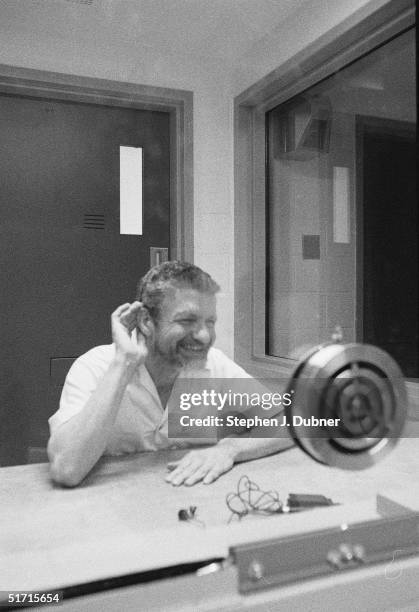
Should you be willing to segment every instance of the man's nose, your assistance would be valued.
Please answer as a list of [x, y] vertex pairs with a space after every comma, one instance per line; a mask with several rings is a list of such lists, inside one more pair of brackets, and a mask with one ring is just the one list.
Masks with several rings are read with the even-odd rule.
[[205, 324], [200, 325], [196, 327], [196, 328], [193, 333], [193, 336], [195, 340], [205, 345], [209, 343], [211, 339], [211, 335], [209, 330]]

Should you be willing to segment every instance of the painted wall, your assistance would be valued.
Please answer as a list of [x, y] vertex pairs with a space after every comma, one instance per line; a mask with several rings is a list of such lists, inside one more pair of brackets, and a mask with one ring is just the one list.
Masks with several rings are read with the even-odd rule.
[[304, 5], [272, 32], [254, 45], [250, 51], [243, 55], [235, 73], [233, 85], [234, 94], [237, 95], [289, 59], [333, 28], [338, 26], [346, 21], [355, 23], [363, 19], [384, 5], [388, 4], [393, 0], [308, 0]]
[[116, 44], [111, 39], [98, 41], [87, 31], [72, 34], [73, 25], [70, 19], [65, 29], [45, 26], [42, 36], [34, 37], [29, 23], [19, 29], [19, 36], [10, 28], [0, 36], [0, 61], [4, 64], [44, 70], [139, 83], [149, 85], [193, 90], [194, 94], [194, 183], [195, 205], [195, 262], [211, 272], [222, 287], [219, 303], [218, 346], [233, 355], [234, 300], [233, 257], [233, 97], [239, 93], [356, 11], [367, 14], [383, 4], [386, 0], [308, 0], [296, 14], [256, 45], [235, 66], [226, 62], [205, 60], [171, 55], [170, 49], [156, 50], [141, 44], [141, 38], [137, 34], [128, 36], [126, 45]]

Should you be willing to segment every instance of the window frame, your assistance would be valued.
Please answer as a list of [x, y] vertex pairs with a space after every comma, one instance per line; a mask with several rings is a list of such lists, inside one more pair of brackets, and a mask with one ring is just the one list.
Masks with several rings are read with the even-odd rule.
[[266, 215], [266, 134], [265, 113], [316, 84], [415, 25], [415, 4], [413, 0], [399, 0], [390, 2], [374, 10], [361, 9], [236, 97], [234, 101], [235, 209], [234, 217], [235, 229], [235, 325], [234, 332], [235, 360], [253, 375], [266, 377], [289, 374], [295, 366], [295, 360], [286, 358], [266, 355], [266, 271], [267, 266]]

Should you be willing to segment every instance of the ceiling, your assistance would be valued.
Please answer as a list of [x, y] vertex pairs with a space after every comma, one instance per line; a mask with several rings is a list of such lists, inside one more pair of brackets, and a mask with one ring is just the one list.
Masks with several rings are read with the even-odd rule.
[[91, 44], [93, 40], [97, 46], [110, 45], [133, 45], [157, 50], [162, 54], [174, 54], [234, 61], [251, 49], [255, 43], [270, 33], [308, 0], [0, 0], [0, 34], [8, 35], [29, 45], [32, 40], [55, 38], [71, 39], [73, 44]]

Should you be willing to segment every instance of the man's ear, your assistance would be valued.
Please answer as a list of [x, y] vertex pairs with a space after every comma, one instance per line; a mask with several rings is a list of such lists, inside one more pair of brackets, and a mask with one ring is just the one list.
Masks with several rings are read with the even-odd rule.
[[145, 307], [141, 307], [137, 314], [137, 326], [142, 335], [146, 338], [149, 338], [152, 334], [154, 330], [154, 323], [151, 317], [149, 311]]

